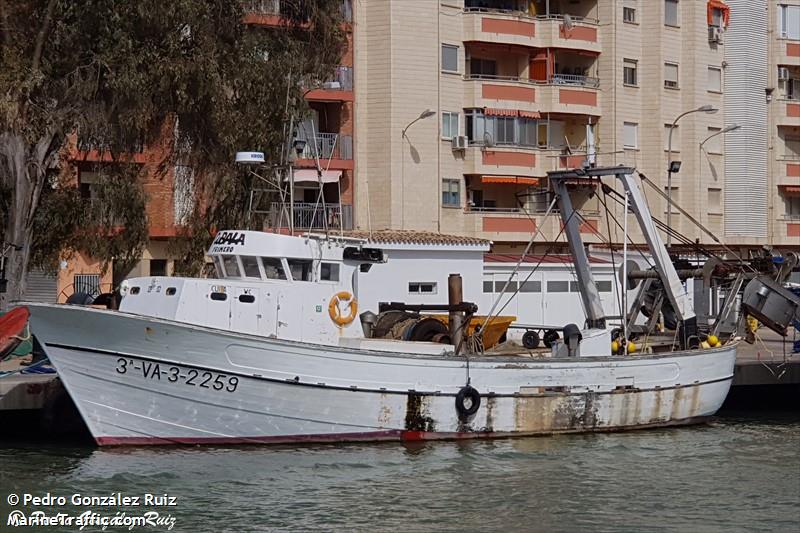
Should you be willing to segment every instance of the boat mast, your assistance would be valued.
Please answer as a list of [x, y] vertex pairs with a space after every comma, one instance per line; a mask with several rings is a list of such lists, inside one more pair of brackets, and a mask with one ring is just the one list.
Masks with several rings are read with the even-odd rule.
[[577, 175], [575, 171], [557, 171], [548, 173], [548, 177], [557, 195], [559, 207], [569, 247], [573, 258], [581, 296], [587, 317], [586, 327], [590, 329], [604, 329], [606, 325], [605, 315], [600, 298], [599, 292], [593, 278], [588, 259], [580, 233], [578, 216], [573, 207], [566, 183], [568, 179], [578, 179], [588, 177], [583, 175]]

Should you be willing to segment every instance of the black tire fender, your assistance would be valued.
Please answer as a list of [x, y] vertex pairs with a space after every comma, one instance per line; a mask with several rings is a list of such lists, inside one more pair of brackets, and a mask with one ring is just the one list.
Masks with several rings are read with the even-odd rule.
[[476, 389], [468, 385], [461, 388], [457, 394], [455, 399], [456, 409], [460, 418], [467, 418], [477, 413], [480, 407], [480, 395]]

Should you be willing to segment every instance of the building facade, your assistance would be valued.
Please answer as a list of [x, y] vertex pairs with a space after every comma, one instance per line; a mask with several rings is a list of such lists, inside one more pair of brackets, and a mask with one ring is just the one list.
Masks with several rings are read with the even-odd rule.
[[[532, 231], [541, 230], [541, 241], [561, 240], [559, 217], [545, 217], [551, 198], [546, 171], [590, 165], [631, 165], [648, 178], [647, 197], [654, 215], [685, 236], [670, 238], [673, 245], [696, 241], [714, 247], [716, 238], [743, 249], [771, 246], [800, 249], [798, 122], [800, 55], [797, 0], [647, 0], [363, 0], [354, 13], [355, 94], [358, 102], [356, 157], [356, 225], [360, 227], [431, 230], [491, 239], [497, 249], [512, 249], [529, 240]], [[576, 184], [576, 199], [582, 214], [581, 227], [587, 242], [622, 242], [623, 207], [597, 189]], [[668, 214], [666, 196], [709, 230], [705, 232], [674, 207]]]

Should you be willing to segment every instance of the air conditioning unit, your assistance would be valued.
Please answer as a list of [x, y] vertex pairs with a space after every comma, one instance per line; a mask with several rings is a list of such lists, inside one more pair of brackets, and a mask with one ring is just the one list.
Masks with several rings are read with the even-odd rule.
[[722, 43], [722, 28], [715, 26], [709, 26], [708, 31], [708, 39], [710, 43]]
[[452, 150], [455, 151], [465, 150], [468, 145], [468, 136], [454, 136], [451, 142]]
[[780, 81], [784, 81], [789, 79], [790, 78], [789, 69], [786, 67], [778, 67], [778, 80]]

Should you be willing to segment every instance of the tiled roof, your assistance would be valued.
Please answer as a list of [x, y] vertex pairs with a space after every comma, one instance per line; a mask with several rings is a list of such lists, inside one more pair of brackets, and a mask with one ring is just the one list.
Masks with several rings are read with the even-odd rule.
[[[558, 255], [553, 254], [548, 256], [538, 255], [526, 255], [523, 263], [528, 264], [532, 263], [537, 264], [541, 262], [541, 264], [568, 264], [573, 263], [573, 259], [571, 255], [558, 254]], [[522, 255], [516, 254], [506, 254], [488, 253], [483, 255], [485, 263], [517, 263]], [[600, 257], [588, 256], [589, 263], [596, 264], [611, 264]]]
[[427, 244], [450, 245], [482, 245], [487, 246], [491, 245], [491, 241], [479, 238], [444, 234], [434, 232], [403, 230], [380, 230], [371, 232], [363, 231], [350, 231], [344, 232], [344, 236], [353, 238], [362, 239], [372, 243], [395, 244]]

